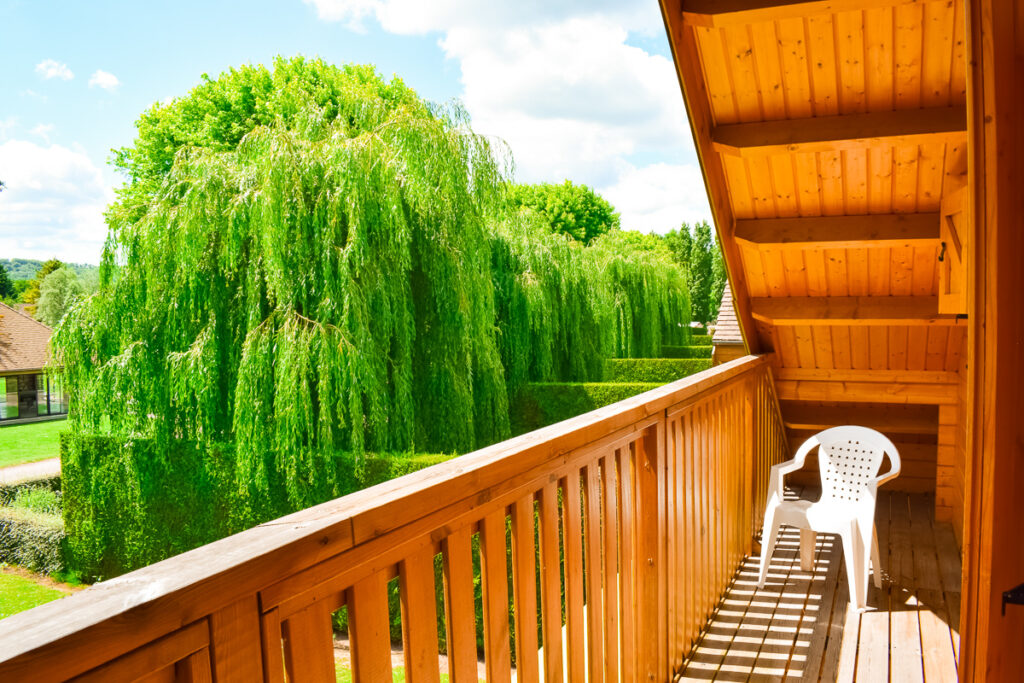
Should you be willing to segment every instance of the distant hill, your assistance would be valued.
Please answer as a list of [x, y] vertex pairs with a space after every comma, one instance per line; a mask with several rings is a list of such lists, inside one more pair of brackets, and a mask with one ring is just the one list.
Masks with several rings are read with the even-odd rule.
[[[12, 259], [0, 259], [0, 263], [6, 270], [11, 280], [30, 280], [34, 278], [37, 272], [45, 261], [30, 259], [14, 258]], [[90, 276], [98, 271], [98, 266], [87, 264], [68, 263], [67, 265], [72, 268], [80, 278], [86, 276]]]

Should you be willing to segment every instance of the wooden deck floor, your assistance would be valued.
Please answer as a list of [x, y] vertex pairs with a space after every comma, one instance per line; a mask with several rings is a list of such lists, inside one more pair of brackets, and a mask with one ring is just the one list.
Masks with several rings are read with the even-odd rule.
[[[882, 590], [869, 587], [868, 610], [859, 615], [851, 606], [839, 537], [819, 534], [814, 572], [801, 572], [799, 564], [798, 531], [783, 527], [764, 590], [756, 590], [758, 557], [747, 558], [696, 646], [681, 676], [682, 681], [850, 681], [875, 682], [955, 681], [959, 640], [960, 558], [950, 525], [933, 521], [933, 498], [925, 495], [882, 493], [876, 516], [884, 578]], [[801, 497], [816, 499], [814, 492], [802, 492]]]

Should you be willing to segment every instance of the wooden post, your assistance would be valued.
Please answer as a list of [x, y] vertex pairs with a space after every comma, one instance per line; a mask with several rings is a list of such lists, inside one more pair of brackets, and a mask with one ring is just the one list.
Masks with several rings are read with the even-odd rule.
[[637, 653], [639, 657], [636, 667], [638, 680], [655, 681], [665, 680], [671, 674], [667, 670], [667, 573], [664, 569], [665, 555], [663, 544], [665, 539], [666, 507], [664, 464], [665, 456], [664, 419], [647, 429], [643, 437], [636, 442], [635, 462], [636, 466], [636, 526], [637, 532], [636, 555], [636, 593], [639, 617], [637, 621]]

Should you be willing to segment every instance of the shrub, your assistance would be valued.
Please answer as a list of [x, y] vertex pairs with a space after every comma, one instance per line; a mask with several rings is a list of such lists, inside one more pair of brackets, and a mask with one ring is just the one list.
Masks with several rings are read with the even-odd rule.
[[535, 383], [526, 385], [513, 399], [510, 420], [514, 433], [519, 434], [534, 430], [624, 399], [660, 386], [660, 383]]
[[710, 346], [712, 343], [711, 337], [706, 334], [691, 334], [689, 342], [689, 345], [694, 346]]
[[0, 506], [10, 506], [20, 492], [27, 488], [44, 489], [48, 489], [55, 492], [61, 492], [61, 477], [59, 476], [48, 477], [17, 482], [0, 484]]
[[659, 359], [611, 359], [606, 362], [605, 375], [606, 380], [610, 382], [629, 383], [667, 383], [707, 369], [711, 366], [711, 359], [674, 359], [663, 358]]
[[[164, 452], [150, 439], [123, 440], [116, 437], [67, 433], [62, 436], [61, 452], [64, 481], [64, 518], [68, 539], [69, 566], [86, 578], [109, 578], [230, 535], [249, 526], [236, 510], [245, 503], [236, 486], [232, 445], [222, 444], [205, 449], [188, 442], [173, 442], [169, 451]], [[373, 454], [358, 456], [349, 452], [337, 452], [332, 459], [335, 465], [335, 488], [315, 503], [347, 494], [449, 459], [450, 455]], [[300, 509], [290, 502], [282, 484], [272, 489], [265, 504], [277, 517]]]
[[665, 345], [661, 347], [661, 357], [666, 358], [682, 358], [689, 359], [693, 358], [710, 359], [712, 352], [712, 346], [705, 344], [685, 346], [677, 346]]
[[65, 567], [66, 538], [63, 523], [58, 515], [41, 513], [21, 508], [0, 508], [0, 562], [14, 564], [35, 571], [48, 574], [63, 571]]
[[10, 507], [18, 509], [24, 509], [39, 513], [59, 516], [61, 512], [61, 493], [46, 487], [34, 486], [27, 486], [17, 491], [14, 498], [11, 502]]

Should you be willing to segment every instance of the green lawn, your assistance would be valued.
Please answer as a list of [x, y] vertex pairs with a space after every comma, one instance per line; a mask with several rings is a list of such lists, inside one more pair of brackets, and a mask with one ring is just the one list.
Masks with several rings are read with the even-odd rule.
[[66, 420], [58, 420], [5, 427], [0, 427], [0, 467], [36, 461], [59, 456], [59, 434], [67, 428]]
[[62, 597], [64, 593], [53, 588], [43, 586], [27, 578], [12, 574], [0, 573], [0, 619], [1, 619]]
[[[336, 669], [336, 683], [352, 683], [353, 678], [351, 670], [347, 667], [342, 667], [338, 666]], [[405, 679], [404, 670], [402, 667], [393, 667], [393, 683], [404, 683]], [[448, 683], [449, 679], [448, 674], [441, 674], [440, 679], [441, 683]]]

